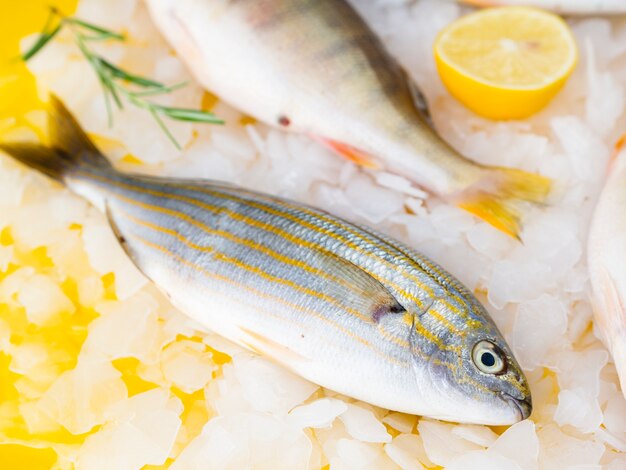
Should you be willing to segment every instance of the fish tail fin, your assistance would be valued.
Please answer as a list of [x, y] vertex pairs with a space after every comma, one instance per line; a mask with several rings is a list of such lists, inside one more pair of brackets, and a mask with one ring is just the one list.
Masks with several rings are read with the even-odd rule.
[[98, 150], [85, 133], [72, 115], [56, 96], [50, 95], [50, 108], [48, 112], [48, 129], [49, 145], [23, 142], [0, 142], [0, 149], [24, 164], [41, 172], [58, 181], [62, 182], [66, 174], [79, 166], [96, 166], [104, 168], [112, 168], [105, 156]]
[[513, 237], [520, 240], [519, 234], [521, 230], [521, 209], [525, 203], [541, 204], [545, 202], [551, 187], [551, 180], [547, 177], [517, 169], [505, 168], [493, 168], [488, 170], [487, 176], [461, 194], [457, 205], [482, 219], [496, 228]]
[[67, 169], [67, 163], [62, 154], [59, 153], [54, 149], [40, 144], [16, 142], [18, 143], [0, 143], [0, 150], [6, 153], [27, 166], [37, 170], [58, 181], [62, 182]]

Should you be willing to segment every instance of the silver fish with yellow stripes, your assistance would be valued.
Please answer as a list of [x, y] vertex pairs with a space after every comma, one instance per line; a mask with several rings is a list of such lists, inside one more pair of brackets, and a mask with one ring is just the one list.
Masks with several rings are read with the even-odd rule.
[[119, 240], [132, 260], [181, 310], [205, 326], [247, 348], [267, 356], [317, 384], [388, 409], [459, 422], [507, 425], [529, 417], [532, 399], [525, 377], [498, 329], [483, 307], [463, 285], [427, 258], [393, 240], [310, 207], [220, 182], [163, 179], [118, 173], [88, 139], [59, 100], [52, 99], [53, 113], [49, 120], [51, 147], [29, 144], [1, 144], [0, 148], [20, 161], [60, 181], [104, 211]]
[[545, 177], [515, 169], [480, 165], [465, 158], [440, 137], [432, 128], [425, 100], [375, 34], [345, 0], [146, 0], [154, 22], [200, 83], [226, 101], [258, 119], [286, 130], [304, 133], [324, 143], [338, 153], [366, 167], [394, 172], [410, 178], [421, 186], [481, 218], [511, 236], [519, 237], [521, 209], [527, 202], [544, 203], [550, 188], [550, 181]]

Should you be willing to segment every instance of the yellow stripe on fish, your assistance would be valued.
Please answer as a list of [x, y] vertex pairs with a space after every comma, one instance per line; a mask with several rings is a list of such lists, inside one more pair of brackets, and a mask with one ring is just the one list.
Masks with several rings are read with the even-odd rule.
[[[373, 258], [387, 266], [393, 268], [397, 267], [392, 263], [371, 250], [366, 252], [361, 246], [341, 236], [310, 223], [301, 218], [282, 211], [278, 211], [266, 205], [260, 204], [222, 192], [206, 190], [205, 188], [193, 188], [193, 190], [212, 195], [214, 197], [246, 203], [251, 206], [298, 223], [316, 232], [323, 234], [343, 243], [350, 248], [360, 253]], [[104, 178], [93, 174], [83, 174], [83, 176], [93, 178], [109, 184], [131, 190], [143, 192], [158, 197], [170, 197], [194, 204], [207, 210], [220, 211], [219, 207], [196, 201], [184, 196], [172, 195]], [[277, 227], [266, 224], [226, 209], [224, 212], [235, 219], [263, 229], [272, 231], [290, 241], [304, 246], [320, 248], [319, 244], [312, 244], [301, 238], [296, 237]], [[387, 279], [388, 284], [401, 295], [416, 303], [420, 309], [425, 306], [424, 301], [411, 292], [394, 282]], [[411, 273], [403, 270], [397, 270], [398, 274], [415, 283], [416, 287], [425, 291], [428, 296], [435, 297], [433, 289]], [[466, 319], [467, 325], [471, 326], [473, 321], [468, 313], [458, 308], [445, 298], [439, 296], [438, 301], [455, 314]], [[453, 283], [454, 281], [426, 258], [422, 258], [421, 262], [447, 282]], [[392, 252], [387, 245], [374, 242], [373, 247], [393, 256], [397, 256], [399, 251]], [[346, 228], [363, 242], [369, 242], [369, 240], [344, 223], [340, 228]], [[340, 226], [335, 220], [322, 214], [321, 219], [329, 224], [338, 227]], [[416, 269], [423, 270], [422, 265], [412, 261], [411, 266]], [[461, 298], [453, 290], [451, 297], [460, 302]], [[450, 322], [444, 319], [441, 323], [446, 328], [450, 328]], [[313, 211], [306, 209], [304, 212], [308, 215], [316, 215]], [[376, 273], [368, 271], [377, 280], [381, 280]], [[182, 189], [189, 189], [189, 186], [177, 185]], [[442, 320], [444, 316], [440, 315], [436, 317]]]
[[375, 347], [371, 343], [355, 335], [350, 331], [333, 322], [312, 309], [305, 309], [298, 305], [276, 297], [244, 284], [238, 283], [233, 279], [223, 276], [219, 276], [214, 273], [209, 272], [197, 265], [179, 256], [156, 243], [152, 243], [136, 235], [131, 235], [141, 243], [151, 248], [162, 252], [208, 277], [218, 278], [222, 281], [236, 284], [239, 288], [249, 290], [258, 296], [271, 298], [272, 301], [284, 304], [295, 310], [299, 310], [317, 317], [321, 320], [338, 329], [348, 336], [353, 338], [371, 349], [386, 360], [398, 364], [403, 365]]
[[[135, 217], [129, 215], [122, 210], [120, 213], [135, 223], [172, 236], [182, 243], [198, 251], [207, 252], [212, 254], [221, 261], [226, 262], [262, 277], [272, 282], [286, 285], [294, 289], [339, 307], [350, 313], [364, 322], [371, 322], [372, 318], [366, 316], [352, 308], [340, 304], [333, 298], [321, 292], [301, 286], [290, 280], [272, 275], [260, 268], [248, 264], [238, 259], [229, 256], [210, 247], [198, 245], [190, 240], [186, 237], [174, 231]], [[150, 209], [154, 210], [155, 206]]]
[[[277, 278], [258, 268], [247, 264], [218, 252], [213, 247], [202, 246], [194, 243], [185, 237], [173, 230], [168, 229], [133, 216], [120, 209], [122, 215], [135, 223], [169, 235], [175, 237], [182, 243], [196, 250], [215, 254], [221, 260], [235, 265], [244, 269], [255, 273], [271, 281], [284, 284], [310, 295], [326, 301], [339, 307], [350, 313], [365, 322], [371, 322], [372, 318], [364, 315], [360, 312], [351, 307], [339, 304], [335, 299], [315, 290], [309, 289], [294, 283], [286, 279]], [[120, 195], [114, 195], [115, 198], [121, 199], [131, 204], [146, 208], [151, 210], [170, 214], [197, 225], [203, 230], [211, 232], [215, 232], [205, 225], [191, 219], [187, 218], [183, 214], [160, 207], [138, 202]], [[410, 345], [408, 341], [397, 337], [383, 330], [381, 330], [388, 340], [404, 347], [409, 348]], [[315, 274], [321, 274], [317, 269], [307, 266], [292, 259], [276, 254], [279, 260], [303, 267], [305, 267]], [[333, 277], [329, 277], [330, 281], [345, 283], [345, 281]], [[258, 249], [259, 245], [251, 247]], [[276, 253], [271, 252], [273, 256]]]
[[[196, 205], [206, 210], [216, 212], [220, 211], [220, 207], [191, 199], [185, 196], [173, 195], [113, 180], [108, 180], [103, 177], [91, 174], [83, 173], [84, 178], [92, 178], [111, 185], [124, 188], [133, 191], [138, 191], [158, 197], [176, 199]], [[255, 219], [242, 215], [231, 210], [225, 209], [224, 213], [233, 218], [255, 227], [270, 231], [294, 243], [311, 248], [322, 248], [319, 244], [311, 243], [304, 239], [294, 236], [286, 231], [267, 223], [261, 223]], [[317, 226], [303, 221], [288, 214], [272, 210], [268, 207], [261, 206], [266, 210], [274, 215], [278, 215], [299, 223], [312, 230], [330, 236], [339, 241], [345, 242], [347, 246], [362, 254], [372, 257], [388, 266], [394, 266], [389, 261], [364, 250], [359, 246], [348, 240], [331, 232], [325, 231]], [[189, 218], [179, 212], [154, 205], [139, 202], [123, 196], [115, 195], [115, 197], [122, 198], [133, 205], [140, 205], [151, 210], [176, 216], [199, 227], [203, 230], [218, 234], [223, 233], [211, 229], [207, 226]], [[422, 300], [392, 281], [386, 280], [387, 283], [402, 295], [414, 301], [423, 308], [425, 304]], [[399, 273], [415, 283], [419, 288], [423, 288], [430, 296], [435, 296], [433, 289], [421, 282], [413, 275], [409, 276], [405, 271], [399, 271]], [[426, 311], [434, 316], [442, 325], [453, 333], [460, 332], [442, 314]], [[468, 326], [472, 321], [468, 314], [458, 309], [443, 298], [438, 298], [438, 301], [460, 316], [466, 319]], [[269, 250], [265, 251], [278, 260], [292, 264], [299, 262], [297, 260], [273, 253]], [[315, 269], [304, 263], [298, 263], [303, 268], [315, 273]], [[375, 279], [382, 281], [383, 279], [375, 273], [368, 271]], [[250, 246], [255, 249], [265, 248], [260, 245]], [[215, 192], [215, 197], [222, 197], [222, 193]], [[381, 244], [375, 244], [376, 248], [383, 249]], [[364, 319], [363, 315], [353, 312], [358, 317]], [[232, 237], [231, 239], [240, 243], [238, 238]], [[249, 204], [253, 207], [261, 207], [255, 204]], [[226, 199], [235, 200], [234, 196]], [[394, 254], [388, 250], [388, 254]], [[285, 261], [289, 258], [291, 262]], [[415, 263], [414, 266], [421, 267]]]

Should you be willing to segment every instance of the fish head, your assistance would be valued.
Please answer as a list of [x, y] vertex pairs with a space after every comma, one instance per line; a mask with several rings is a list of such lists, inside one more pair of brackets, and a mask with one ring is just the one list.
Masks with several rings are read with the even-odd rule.
[[[439, 340], [430, 351], [422, 349], [421, 354], [428, 357], [428, 371], [433, 388], [431, 397], [439, 411], [430, 416], [449, 421], [491, 425], [510, 425], [530, 417], [532, 406], [530, 389], [524, 374], [501, 333], [482, 305], [475, 300], [470, 300], [460, 312], [458, 308], [447, 316], [444, 306], [437, 308], [438, 317], [445, 316], [452, 319], [447, 328], [442, 328], [440, 322], [436, 336]], [[423, 321], [428, 322], [429, 312], [425, 312]]]

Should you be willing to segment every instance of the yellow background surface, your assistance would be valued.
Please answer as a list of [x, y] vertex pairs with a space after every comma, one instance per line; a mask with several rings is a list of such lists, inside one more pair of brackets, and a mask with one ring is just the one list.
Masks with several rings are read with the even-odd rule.
[[[20, 59], [19, 42], [25, 36], [40, 31], [45, 23], [49, 13], [50, 2], [46, 0], [0, 0], [0, 120], [13, 119], [19, 124], [24, 114], [35, 109], [44, 108], [37, 96], [34, 78]], [[58, 458], [52, 449], [30, 447], [0, 441], [0, 469], [5, 470], [49, 470]], [[0, 402], [15, 392], [8, 368], [8, 360], [0, 356]], [[77, 0], [58, 0], [53, 4], [66, 14], [74, 11]]]
[[61, 12], [70, 13], [74, 11], [77, 0], [57, 0], [53, 3], [47, 0], [0, 0], [0, 119], [18, 117], [29, 111], [42, 108], [42, 104], [37, 97], [34, 79], [20, 59], [19, 42], [23, 37], [40, 31], [45, 24], [49, 13], [49, 5], [54, 4]]

